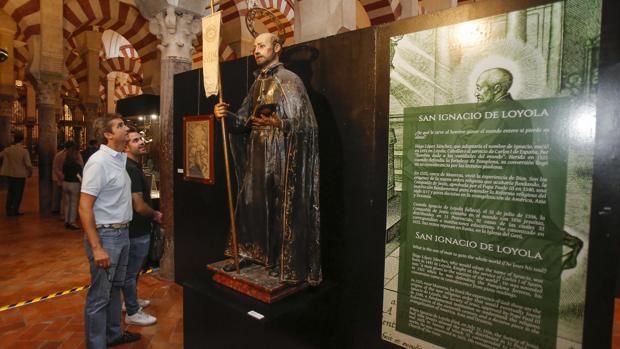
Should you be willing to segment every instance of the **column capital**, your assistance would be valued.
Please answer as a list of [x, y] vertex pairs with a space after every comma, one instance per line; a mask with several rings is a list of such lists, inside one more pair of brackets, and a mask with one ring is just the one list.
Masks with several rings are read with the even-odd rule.
[[211, 13], [209, 7], [205, 5], [205, 1], [187, 0], [135, 0], [136, 5], [144, 18], [150, 19], [154, 17], [159, 13], [165, 12], [168, 7], [173, 7], [176, 13], [187, 13], [195, 15], [199, 18], [204, 17], [207, 13]]
[[174, 6], [168, 6], [164, 13], [160, 12], [153, 17], [149, 19], [149, 29], [152, 34], [156, 35], [160, 42], [157, 47], [162, 52], [162, 59], [174, 58], [186, 60], [191, 63], [192, 55], [195, 49], [191, 43], [196, 42], [197, 34], [201, 32], [201, 21], [199, 17], [191, 13], [177, 13]]
[[38, 105], [42, 105], [55, 106], [60, 107], [62, 103], [60, 93], [63, 80], [58, 78], [52, 78], [50, 79], [36, 79], [36, 86], [37, 92], [36, 97]]

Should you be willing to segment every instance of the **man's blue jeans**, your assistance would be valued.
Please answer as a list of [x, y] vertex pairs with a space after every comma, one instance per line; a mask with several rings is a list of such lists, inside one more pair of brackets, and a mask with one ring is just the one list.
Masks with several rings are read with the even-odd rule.
[[149, 250], [150, 238], [150, 234], [145, 234], [145, 235], [130, 239], [129, 258], [126, 276], [123, 288], [123, 293], [127, 315], [133, 315], [139, 311], [139, 308], [137, 292], [137, 277], [143, 265]]
[[102, 246], [110, 257], [111, 266], [107, 269], [95, 267], [91, 246], [85, 238], [85, 249], [89, 260], [91, 279], [91, 284], [86, 298], [85, 309], [85, 323], [86, 345], [88, 349], [103, 349], [107, 347], [107, 343], [119, 338], [123, 332], [121, 325], [121, 308], [120, 291], [124, 283], [129, 255], [129, 240], [127, 228], [116, 229], [112, 228], [98, 228], [97, 232]]

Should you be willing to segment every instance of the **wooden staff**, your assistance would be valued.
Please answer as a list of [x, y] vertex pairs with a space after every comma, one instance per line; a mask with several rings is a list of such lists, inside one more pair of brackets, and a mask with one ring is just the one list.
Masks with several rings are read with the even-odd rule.
[[[237, 238], [237, 234], [233, 204], [232, 191], [229, 160], [228, 155], [228, 146], [226, 126], [225, 118], [221, 118], [221, 125], [223, 146], [226, 174], [227, 189], [231, 231], [233, 255], [236, 270], [237, 274], [240, 274], [239, 260]], [[219, 99], [219, 103], [223, 103], [223, 90], [221, 80], [221, 71], [218, 70]], [[212, 14], [214, 13], [214, 5], [213, 0], [210, 1]]]

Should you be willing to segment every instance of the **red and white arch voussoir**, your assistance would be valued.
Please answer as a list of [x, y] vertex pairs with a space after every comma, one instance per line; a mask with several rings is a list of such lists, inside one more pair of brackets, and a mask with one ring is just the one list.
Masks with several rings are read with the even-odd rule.
[[[40, 0], [0, 0], [0, 9], [13, 19], [17, 25], [17, 31], [15, 35], [15, 39], [26, 43], [31, 36], [40, 34]], [[29, 52], [27, 46], [25, 45], [14, 48], [15, 59], [14, 64], [18, 71], [24, 69], [28, 62]]]
[[17, 25], [17, 31], [15, 38], [21, 41], [26, 41], [31, 37], [29, 36], [40, 34], [40, 0], [0, 0], [0, 9], [13, 18]]
[[86, 30], [92, 30], [93, 25], [97, 27], [102, 31], [107, 29], [114, 30], [130, 42], [139, 54], [143, 63], [157, 57], [157, 40], [155, 36], [149, 32], [149, 25], [148, 20], [144, 19], [136, 7], [117, 0], [69, 0], [64, 3], [63, 10], [64, 15], [63, 30], [64, 37], [68, 40], [74, 36]]
[[73, 91], [79, 91], [79, 86], [77, 81], [73, 75], [71, 75], [63, 82], [62, 87], [62, 91], [63, 93]]
[[247, 14], [247, 4], [246, 0], [220, 0], [220, 11], [222, 11], [222, 22], [226, 23], [238, 18]]
[[397, 20], [401, 17], [402, 11], [402, 6], [399, 0], [359, 0], [361, 4], [367, 12], [369, 18], [372, 25], [376, 25], [391, 22]]
[[259, 0], [259, 3], [265, 8], [269, 8], [278, 10], [287, 20], [290, 24], [294, 24], [294, 9], [292, 5], [289, 1], [285, 0]]
[[128, 85], [119, 86], [115, 89], [114, 94], [114, 100], [119, 100], [128, 97], [142, 94], [143, 93], [140, 86], [131, 84], [126, 84]]
[[112, 72], [122, 72], [128, 74], [131, 78], [131, 82], [141, 81], [143, 74], [142, 70], [142, 66], [139, 60], [125, 57], [116, 57], [112, 58], [109, 58], [100, 62], [100, 77], [102, 81], [105, 81], [108, 74]]
[[[294, 36], [294, 10], [292, 6], [288, 1], [282, 0], [259, 0], [261, 6], [271, 11], [282, 24], [285, 32], [285, 40], [284, 44], [292, 44]], [[269, 32], [273, 33], [277, 33], [277, 25], [269, 18], [265, 16], [257, 17], [266, 27]]]
[[131, 45], [124, 45], [119, 47], [119, 53], [121, 57], [136, 59], [140, 57], [138, 53], [135, 48]]

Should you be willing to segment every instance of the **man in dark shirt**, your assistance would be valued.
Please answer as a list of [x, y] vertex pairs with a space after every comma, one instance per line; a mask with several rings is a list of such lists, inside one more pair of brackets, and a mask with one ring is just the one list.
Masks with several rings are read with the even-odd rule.
[[125, 320], [126, 324], [146, 326], [154, 324], [158, 320], [153, 316], [145, 313], [141, 310], [151, 303], [147, 300], [138, 299], [137, 292], [137, 276], [143, 265], [149, 249], [151, 226], [151, 221], [161, 222], [162, 213], [152, 208], [150, 190], [140, 164], [140, 156], [146, 153], [145, 143], [142, 136], [135, 127], [129, 125], [128, 140], [125, 150], [128, 158], [126, 168], [131, 180], [131, 185], [133, 213], [133, 219], [130, 223], [129, 228], [130, 247], [129, 252], [129, 258], [125, 282], [123, 290], [126, 312]]
[[83, 162], [85, 163], [87, 162], [89, 157], [93, 154], [99, 149], [99, 145], [97, 141], [98, 140], [92, 139], [88, 141], [88, 146], [83, 150], [81, 156], [82, 154]]

